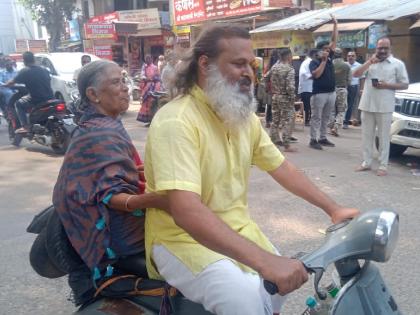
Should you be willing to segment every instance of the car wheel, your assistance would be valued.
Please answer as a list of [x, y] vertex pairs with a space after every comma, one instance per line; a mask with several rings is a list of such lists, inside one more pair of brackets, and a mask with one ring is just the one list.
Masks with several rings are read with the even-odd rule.
[[390, 157], [398, 157], [400, 156], [406, 151], [407, 147], [408, 146], [399, 145], [390, 143]]
[[[396, 144], [390, 143], [390, 149], [389, 156], [392, 157], [398, 157], [400, 156], [406, 151], [407, 147], [407, 146], [400, 145]], [[376, 149], [379, 149], [379, 138], [377, 137], [375, 137], [375, 143]]]

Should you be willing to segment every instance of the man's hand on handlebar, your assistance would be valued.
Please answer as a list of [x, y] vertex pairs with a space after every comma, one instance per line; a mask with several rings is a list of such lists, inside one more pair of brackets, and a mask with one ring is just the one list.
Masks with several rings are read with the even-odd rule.
[[262, 277], [267, 280], [272, 282], [277, 285], [279, 295], [285, 295], [301, 287], [308, 279], [308, 274], [303, 264], [299, 260], [270, 254], [265, 257], [264, 262], [259, 271]]
[[351, 219], [359, 215], [360, 211], [358, 209], [354, 208], [338, 207], [338, 208], [334, 210], [331, 214], [331, 220], [333, 224], [336, 224], [346, 220]]

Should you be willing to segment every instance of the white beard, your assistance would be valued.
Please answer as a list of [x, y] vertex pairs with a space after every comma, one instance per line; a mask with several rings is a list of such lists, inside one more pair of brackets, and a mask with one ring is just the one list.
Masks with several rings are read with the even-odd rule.
[[254, 97], [254, 85], [252, 84], [248, 93], [241, 92], [239, 82], [232, 84], [224, 77], [216, 65], [210, 65], [208, 71], [207, 82], [204, 90], [208, 98], [210, 105], [217, 115], [229, 129], [235, 129], [248, 122], [251, 114], [255, 112], [257, 107], [255, 98]]

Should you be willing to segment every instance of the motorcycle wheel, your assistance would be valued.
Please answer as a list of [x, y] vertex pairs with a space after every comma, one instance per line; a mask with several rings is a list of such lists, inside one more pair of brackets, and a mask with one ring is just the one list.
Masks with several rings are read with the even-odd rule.
[[32, 267], [40, 276], [52, 279], [61, 277], [65, 275], [66, 273], [62, 271], [53, 263], [48, 254], [46, 247], [46, 230], [44, 229], [36, 238], [31, 248], [29, 256], [30, 263]]
[[9, 140], [11, 144], [17, 147], [19, 146], [23, 138], [24, 137], [20, 134], [16, 134], [12, 124], [9, 120], [8, 122], [8, 126]]
[[84, 264], [82, 260], [71, 244], [65, 231], [61, 221], [56, 211], [53, 211], [48, 221], [46, 229], [47, 238], [46, 239], [46, 248], [48, 255], [53, 263], [62, 271], [66, 273], [69, 273], [76, 269], [81, 265]]
[[71, 136], [62, 126], [58, 125], [55, 125], [53, 131], [53, 142], [51, 146], [51, 147], [55, 153], [61, 155], [65, 154], [70, 143]]

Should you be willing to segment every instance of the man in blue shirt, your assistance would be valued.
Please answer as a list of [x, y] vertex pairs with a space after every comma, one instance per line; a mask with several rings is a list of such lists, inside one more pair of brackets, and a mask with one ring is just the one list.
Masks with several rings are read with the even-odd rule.
[[[1, 72], [0, 73], [0, 85], [2, 85], [11, 80], [14, 79], [17, 74], [17, 72], [14, 67], [14, 64], [12, 60], [9, 59], [5, 61], [5, 69]], [[0, 86], [0, 107], [3, 112], [6, 105], [7, 105], [11, 98], [13, 94], [13, 90], [7, 87]]]

